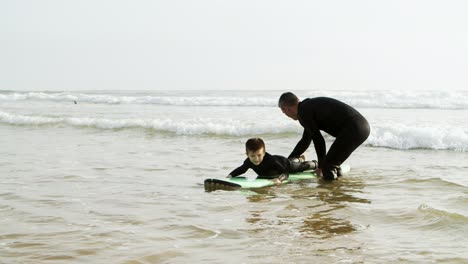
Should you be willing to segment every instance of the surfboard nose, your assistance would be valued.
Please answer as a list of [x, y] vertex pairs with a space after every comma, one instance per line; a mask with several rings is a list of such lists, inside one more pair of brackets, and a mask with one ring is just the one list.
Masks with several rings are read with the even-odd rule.
[[221, 180], [217, 179], [206, 179], [204, 182], [204, 187], [206, 192], [209, 192], [219, 190], [229, 190], [227, 191], [237, 190], [241, 188], [241, 185], [234, 183]]

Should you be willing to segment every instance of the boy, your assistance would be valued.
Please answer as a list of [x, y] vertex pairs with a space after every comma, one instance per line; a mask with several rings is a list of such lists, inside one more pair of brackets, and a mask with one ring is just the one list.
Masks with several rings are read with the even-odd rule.
[[278, 185], [289, 177], [289, 173], [301, 172], [305, 170], [312, 170], [316, 168], [316, 161], [304, 161], [304, 156], [302, 156], [298, 159], [290, 160], [282, 156], [269, 154], [265, 150], [265, 145], [262, 139], [258, 138], [250, 138], [245, 144], [247, 158], [241, 166], [233, 170], [227, 177], [235, 177], [245, 173], [249, 168], [254, 170], [260, 178], [272, 179], [273, 182]]

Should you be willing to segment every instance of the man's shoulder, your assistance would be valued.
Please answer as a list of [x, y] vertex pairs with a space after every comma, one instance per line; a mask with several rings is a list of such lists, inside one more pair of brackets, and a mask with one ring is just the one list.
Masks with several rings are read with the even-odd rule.
[[308, 108], [317, 107], [321, 108], [324, 107], [329, 106], [344, 105], [344, 103], [336, 99], [329, 97], [322, 97], [324, 96], [320, 97], [308, 98], [304, 99], [301, 103], [301, 106]]
[[306, 102], [304, 101], [311, 102], [315, 102], [332, 101], [336, 101], [338, 100], [330, 97], [320, 96], [319, 97], [307, 98], [302, 101]]

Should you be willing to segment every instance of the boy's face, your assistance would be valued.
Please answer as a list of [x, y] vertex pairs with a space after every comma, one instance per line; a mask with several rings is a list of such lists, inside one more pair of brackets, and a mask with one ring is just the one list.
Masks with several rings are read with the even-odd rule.
[[249, 151], [248, 150], [247, 155], [249, 159], [254, 165], [258, 165], [262, 162], [265, 155], [265, 151], [264, 148], [262, 148], [256, 151]]

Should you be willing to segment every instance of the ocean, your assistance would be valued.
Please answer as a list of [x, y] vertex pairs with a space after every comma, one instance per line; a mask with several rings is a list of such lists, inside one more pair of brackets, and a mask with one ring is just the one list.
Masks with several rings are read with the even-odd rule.
[[[351, 172], [338, 181], [326, 184], [314, 180], [251, 191], [224, 191], [204, 192], [203, 181], [207, 178], [224, 177], [245, 160], [244, 142], [251, 137], [263, 137], [268, 153], [287, 156], [301, 137], [302, 126], [286, 117], [276, 105], [282, 91], [4, 91], [0, 95], [0, 263], [258, 263], [468, 263], [468, 91], [348, 91], [292, 90], [301, 98], [327, 96], [338, 99], [358, 109], [371, 123], [371, 134], [365, 143], [345, 162], [353, 167]], [[312, 144], [306, 153], [307, 159], [316, 159]], [[325, 135], [328, 147], [334, 139]]]

